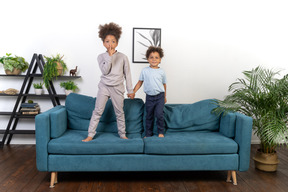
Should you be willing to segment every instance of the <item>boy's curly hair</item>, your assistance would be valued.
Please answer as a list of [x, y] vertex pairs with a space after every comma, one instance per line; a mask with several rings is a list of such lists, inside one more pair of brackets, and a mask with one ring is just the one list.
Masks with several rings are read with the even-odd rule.
[[164, 53], [162, 48], [160, 47], [150, 46], [146, 52], [146, 59], [148, 59], [151, 53], [156, 52], [158, 52], [160, 57], [160, 58], [164, 57]]
[[102, 39], [103, 43], [107, 35], [113, 35], [116, 39], [118, 43], [118, 39], [119, 40], [122, 33], [122, 29], [119, 25], [112, 22], [111, 23], [103, 25], [99, 25], [99, 37]]

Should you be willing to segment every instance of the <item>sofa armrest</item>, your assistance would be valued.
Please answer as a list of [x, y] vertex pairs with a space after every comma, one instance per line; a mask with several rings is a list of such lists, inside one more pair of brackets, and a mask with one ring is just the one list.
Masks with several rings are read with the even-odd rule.
[[57, 110], [50, 113], [50, 117], [51, 133], [51, 138], [57, 138], [61, 136], [67, 129], [67, 113], [66, 108], [63, 107], [63, 108]]
[[37, 169], [40, 171], [48, 171], [48, 142], [50, 141], [51, 137], [51, 126], [50, 117], [51, 113], [55, 112], [65, 107], [63, 106], [57, 106], [45, 112], [40, 114], [35, 117], [35, 125], [36, 145], [36, 159]]
[[236, 113], [236, 119], [235, 136], [235, 140], [238, 144], [239, 150], [238, 148], [239, 160], [239, 171], [246, 171], [249, 169], [250, 157], [251, 144], [252, 126], [253, 122], [252, 118], [242, 114], [238, 113]]

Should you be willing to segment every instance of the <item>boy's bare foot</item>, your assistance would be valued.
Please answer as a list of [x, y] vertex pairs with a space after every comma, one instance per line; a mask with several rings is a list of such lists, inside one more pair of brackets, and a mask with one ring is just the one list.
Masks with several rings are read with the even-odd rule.
[[82, 140], [84, 142], [88, 142], [92, 140], [93, 138], [88, 136], [86, 139]]
[[157, 136], [163, 138], [164, 136], [164, 134], [160, 134]]
[[129, 139], [125, 136], [119, 138], [123, 139]]

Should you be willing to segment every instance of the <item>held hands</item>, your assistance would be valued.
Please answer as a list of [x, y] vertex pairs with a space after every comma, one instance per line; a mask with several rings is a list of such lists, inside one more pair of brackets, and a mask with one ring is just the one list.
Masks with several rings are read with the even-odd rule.
[[143, 83], [144, 82], [139, 80], [137, 84], [135, 86], [133, 90], [133, 93], [127, 94], [127, 95], [130, 99], [134, 99], [135, 97], [135, 95], [139, 88], [142, 86]]
[[135, 93], [129, 93], [131, 94], [127, 94], [127, 95], [130, 99], [134, 99], [135, 97]]

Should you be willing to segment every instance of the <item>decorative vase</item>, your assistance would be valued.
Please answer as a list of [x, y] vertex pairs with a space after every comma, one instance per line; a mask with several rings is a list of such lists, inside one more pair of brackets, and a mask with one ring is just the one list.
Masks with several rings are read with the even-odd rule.
[[63, 73], [63, 68], [60, 62], [57, 62], [57, 68], [58, 74], [60, 77]]
[[253, 157], [255, 164], [255, 168], [256, 168], [262, 171], [269, 172], [275, 172], [279, 163], [278, 156], [276, 152], [274, 153], [264, 153], [259, 150], [261, 149], [258, 149], [254, 158]]
[[38, 89], [34, 88], [36, 96], [37, 95], [41, 95], [43, 90], [44, 89]]
[[69, 94], [73, 92], [73, 90], [65, 90], [65, 91], [66, 96], [70, 95]]
[[5, 70], [5, 73], [8, 75], [19, 75], [21, 71], [21, 69], [15, 68], [14, 68], [12, 72], [9, 70]]

